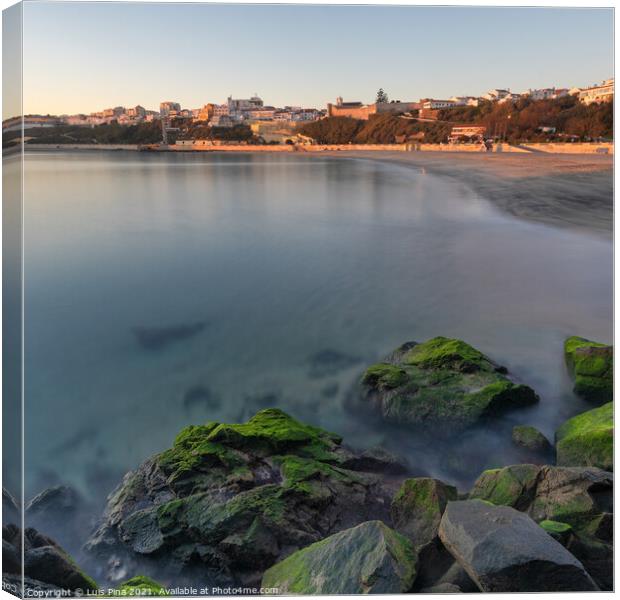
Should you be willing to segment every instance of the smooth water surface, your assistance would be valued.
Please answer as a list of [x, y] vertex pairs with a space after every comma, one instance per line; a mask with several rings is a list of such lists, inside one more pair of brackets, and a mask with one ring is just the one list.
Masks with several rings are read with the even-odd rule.
[[[153, 453], [168, 448], [183, 425], [211, 420], [240, 421], [265, 406], [277, 405], [294, 416], [339, 432], [351, 446], [366, 447], [381, 443], [406, 456], [416, 472], [436, 474], [463, 485], [472, 482], [453, 467], [464, 455], [474, 468], [526, 460], [511, 444], [509, 426], [520, 422], [536, 425], [551, 437], [559, 422], [587, 407], [573, 396], [562, 358], [562, 340], [573, 333], [606, 342], [612, 342], [612, 244], [608, 240], [507, 217], [465, 186], [412, 169], [369, 161], [300, 156], [58, 152], [28, 154], [25, 171], [25, 364], [27, 497], [53, 483], [67, 482], [98, 498], [109, 491], [122, 474]], [[408, 432], [372, 424], [344, 409], [344, 399], [364, 367], [406, 340], [422, 340], [438, 335], [461, 337], [482, 350], [540, 393], [540, 405], [458, 438], [450, 449], [422, 442]], [[140, 344], [134, 329], [169, 326], [188, 333], [149, 348]]]

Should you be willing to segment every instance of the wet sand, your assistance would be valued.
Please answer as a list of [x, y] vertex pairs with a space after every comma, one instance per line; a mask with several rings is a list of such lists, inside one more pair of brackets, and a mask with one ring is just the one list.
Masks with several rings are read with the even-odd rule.
[[493, 154], [398, 152], [355, 152], [339, 151], [320, 153], [320, 156], [332, 156], [388, 162], [425, 170], [430, 173], [457, 178], [502, 209], [517, 217], [553, 225], [580, 229], [610, 238], [613, 232], [613, 155], [567, 155], [538, 153], [526, 154]]

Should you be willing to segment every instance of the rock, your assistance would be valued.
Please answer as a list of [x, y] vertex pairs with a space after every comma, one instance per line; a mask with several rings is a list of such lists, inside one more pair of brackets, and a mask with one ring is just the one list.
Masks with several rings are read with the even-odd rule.
[[539, 523], [543, 530], [559, 542], [566, 547], [572, 534], [572, 528], [569, 524], [550, 520], [544, 520]]
[[457, 585], [449, 583], [443, 583], [430, 587], [421, 589], [419, 593], [432, 594], [443, 594], [458, 593], [462, 593], [462, 590]]
[[408, 342], [392, 353], [385, 362], [370, 366], [362, 376], [361, 405], [372, 409], [387, 421], [416, 426], [432, 427], [439, 433], [449, 435], [472, 426], [487, 418], [496, 416], [508, 410], [537, 403], [539, 398], [530, 387], [512, 382], [505, 375], [506, 369], [497, 365], [476, 349], [460, 340], [437, 337], [422, 343]]
[[498, 504], [508, 505], [527, 513], [537, 523], [548, 521], [561, 523], [571, 527], [572, 533], [567, 542], [567, 547], [582, 563], [601, 589], [607, 590], [613, 587], [613, 547], [612, 542], [613, 474], [594, 467], [566, 467], [523, 465], [514, 466], [483, 472], [470, 493], [470, 498], [478, 498]]
[[195, 336], [204, 330], [207, 325], [207, 322], [195, 322], [193, 323], [179, 324], [163, 327], [134, 327], [133, 332], [138, 342], [144, 349], [151, 350], [160, 350], [175, 342]]
[[333, 535], [298, 551], [266, 571], [261, 584], [263, 588], [276, 588], [279, 594], [331, 594], [404, 593], [410, 590], [416, 575], [416, 555], [410, 542], [379, 521], [370, 521]]
[[23, 551], [23, 573], [27, 578], [40, 583], [46, 588], [50, 586], [71, 590], [97, 590], [98, 587], [94, 580], [84, 573], [70, 556], [55, 541], [32, 528], [27, 528], [22, 538], [22, 530], [13, 525], [3, 526], [3, 579], [5, 572], [21, 575], [22, 567], [21, 560]]
[[340, 437], [322, 429], [301, 423], [278, 409], [264, 409], [244, 424], [225, 424], [214, 422], [185, 428], [177, 437], [172, 448], [151, 458], [126, 477], [110, 498], [100, 526], [87, 543], [86, 550], [101, 570], [96, 576], [113, 581], [134, 572], [160, 573], [180, 585], [192, 567], [215, 585], [258, 585], [264, 570], [296, 550], [370, 519], [380, 519], [390, 524], [389, 505], [399, 482], [365, 470], [367, 462], [342, 446]]
[[65, 548], [75, 551], [79, 549], [83, 541], [83, 531], [89, 527], [88, 520], [85, 514], [86, 505], [79, 493], [69, 486], [60, 485], [46, 489], [33, 498], [25, 507], [25, 518], [27, 526], [32, 527], [50, 536]]
[[4, 525], [12, 524], [21, 525], [20, 510], [16, 501], [7, 489], [3, 487], [2, 490], [2, 521]]
[[601, 403], [613, 401], [613, 347], [588, 340], [584, 338], [573, 336], [565, 340], [564, 347], [565, 359], [570, 372], [574, 379], [574, 392], [585, 399]]
[[312, 355], [309, 359], [310, 366], [309, 375], [313, 378], [321, 378], [333, 375], [341, 371], [349, 368], [361, 362], [360, 357], [345, 354], [333, 349], [325, 349]]
[[483, 592], [493, 592], [594, 591], [598, 588], [581, 563], [560, 544], [551, 537], [528, 516], [512, 508], [504, 506], [495, 506], [490, 503], [478, 500], [449, 502], [439, 527], [439, 536], [446, 547], [463, 567]]
[[436, 479], [422, 477], [420, 478], [408, 479], [404, 482], [392, 501], [391, 512], [393, 525], [396, 530], [410, 540], [416, 546], [424, 545], [436, 537], [441, 518], [448, 501], [457, 499], [457, 489]]
[[613, 471], [613, 442], [614, 428], [613, 401], [600, 407], [575, 416], [564, 423], [556, 432], [556, 448], [557, 464], [563, 466], [595, 466], [607, 471]]
[[492, 469], [484, 471], [476, 481], [469, 495], [470, 499], [481, 499], [492, 502], [493, 504], [510, 506], [519, 510], [525, 510], [533, 500], [541, 467], [534, 465], [525, 464], [506, 467], [499, 469]]
[[91, 578], [84, 574], [70, 558], [58, 547], [52, 545], [34, 548], [27, 551], [24, 558], [24, 571], [30, 577], [66, 589], [97, 590], [98, 586]]
[[121, 596], [164, 596], [169, 594], [165, 587], [147, 576], [139, 575], [121, 583], [117, 589]]
[[455, 561], [451, 554], [447, 551], [437, 536], [433, 540], [422, 546], [416, 548], [418, 557], [417, 570], [417, 574], [412, 592], [419, 592], [423, 589], [436, 585], [455, 563]]
[[400, 475], [410, 472], [406, 459], [395, 455], [379, 445], [362, 452], [360, 455], [353, 455], [342, 463], [342, 467], [355, 470], [381, 473], [391, 475]]
[[519, 426], [514, 426], [512, 432], [512, 440], [515, 445], [543, 454], [549, 452], [551, 449], [551, 445], [548, 439], [537, 429], [531, 426], [523, 425]]

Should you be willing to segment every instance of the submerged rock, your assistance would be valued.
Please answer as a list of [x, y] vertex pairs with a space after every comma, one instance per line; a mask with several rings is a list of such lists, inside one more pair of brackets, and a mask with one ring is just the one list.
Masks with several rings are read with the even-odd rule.
[[523, 425], [513, 427], [512, 432], [512, 440], [515, 445], [543, 454], [549, 452], [551, 449], [551, 445], [548, 439], [537, 429], [531, 426]]
[[613, 585], [613, 527], [612, 523], [613, 501], [613, 474], [594, 467], [565, 467], [526, 465], [516, 465], [500, 469], [485, 471], [476, 482], [469, 496], [501, 505], [511, 506], [526, 513], [537, 523], [551, 521], [570, 526], [572, 534], [567, 541], [567, 547], [584, 565], [589, 574], [593, 577], [601, 589], [611, 589]]
[[406, 479], [392, 501], [391, 511], [394, 528], [400, 533], [406, 536], [416, 546], [424, 545], [436, 537], [443, 512], [448, 502], [457, 499], [457, 489], [436, 479], [421, 477], [422, 478]]
[[207, 322], [200, 322], [173, 325], [164, 327], [134, 327], [133, 332], [139, 344], [144, 348], [150, 350], [157, 350], [162, 349], [175, 342], [195, 336], [204, 330], [207, 324]]
[[595, 466], [608, 471], [613, 471], [613, 444], [614, 428], [613, 401], [600, 407], [586, 412], [567, 420], [556, 432], [556, 448], [557, 464], [565, 466]]
[[408, 342], [392, 353], [385, 362], [370, 366], [365, 372], [362, 379], [362, 405], [373, 407], [386, 421], [422, 426], [432, 426], [438, 431], [448, 434], [473, 426], [486, 418], [496, 416], [508, 410], [533, 404], [540, 399], [529, 386], [514, 383], [506, 377], [506, 369], [496, 364], [483, 354], [463, 341], [441, 337], [437, 337], [422, 343]]
[[[265, 409], [243, 424], [225, 424], [214, 422], [186, 428], [178, 435], [172, 448], [148, 460], [134, 472], [128, 474], [109, 500], [102, 524], [88, 542], [87, 550], [94, 558], [94, 564], [105, 567], [102, 577], [112, 580], [121, 572], [167, 573], [177, 582], [189, 577], [192, 569], [215, 585], [258, 584], [264, 570], [294, 551], [361, 522], [379, 518], [389, 523], [389, 504], [398, 483], [387, 484], [379, 474], [352, 468], [351, 452], [342, 447], [340, 437], [319, 428], [303, 424], [277, 409]], [[106, 568], [114, 562], [115, 569]]]
[[483, 592], [495, 592], [594, 591], [598, 588], [581, 563], [560, 544], [551, 537], [528, 516], [510, 507], [493, 505], [479, 500], [449, 502], [443, 516], [439, 530], [440, 539]]
[[411, 589], [416, 573], [416, 555], [410, 542], [379, 521], [370, 521], [338, 533], [298, 551], [266, 571], [261, 584], [263, 588], [276, 588], [279, 594], [360, 594], [375, 593], [382, 594], [407, 592]]
[[573, 336], [565, 340], [564, 347], [565, 359], [570, 372], [574, 378], [574, 392], [587, 400], [601, 403], [613, 400], [613, 347], [579, 337]]

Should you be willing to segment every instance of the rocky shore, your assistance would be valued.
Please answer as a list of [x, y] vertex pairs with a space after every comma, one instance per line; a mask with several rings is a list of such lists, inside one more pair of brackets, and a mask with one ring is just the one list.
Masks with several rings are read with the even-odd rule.
[[[26, 512], [26, 526], [36, 521], [43, 530], [28, 528], [21, 536], [19, 510], [8, 491], [3, 494], [3, 580], [19, 586], [20, 558], [24, 543], [26, 587], [44, 590], [70, 589], [76, 595], [99, 587], [161, 596], [175, 586], [263, 589], [278, 593], [310, 594], [582, 591], [613, 589], [613, 457], [612, 348], [581, 338], [568, 338], [564, 349], [567, 366], [575, 381], [575, 391], [593, 404], [593, 409], [570, 419], [557, 430], [553, 443], [527, 423], [516, 427], [506, 441], [529, 448], [537, 463], [501, 466], [482, 472], [470, 490], [462, 490], [433, 477], [412, 477], [411, 465], [380, 447], [358, 452], [336, 433], [301, 422], [277, 408], [265, 408], [240, 425], [214, 422], [187, 427], [178, 434], [172, 447], [154, 456], [126, 475], [108, 499], [106, 510], [88, 536], [70, 509], [76, 503], [71, 493], [53, 488], [34, 498]], [[413, 436], [421, 428], [455, 436], [474, 426], [493, 426], [493, 419], [508, 411], [542, 402], [535, 391], [477, 349], [460, 340], [437, 337], [421, 343], [407, 342], [364, 372], [351, 406], [410, 430]], [[61, 515], [66, 527], [78, 527], [86, 542], [78, 564], [44, 529], [50, 515]]]

